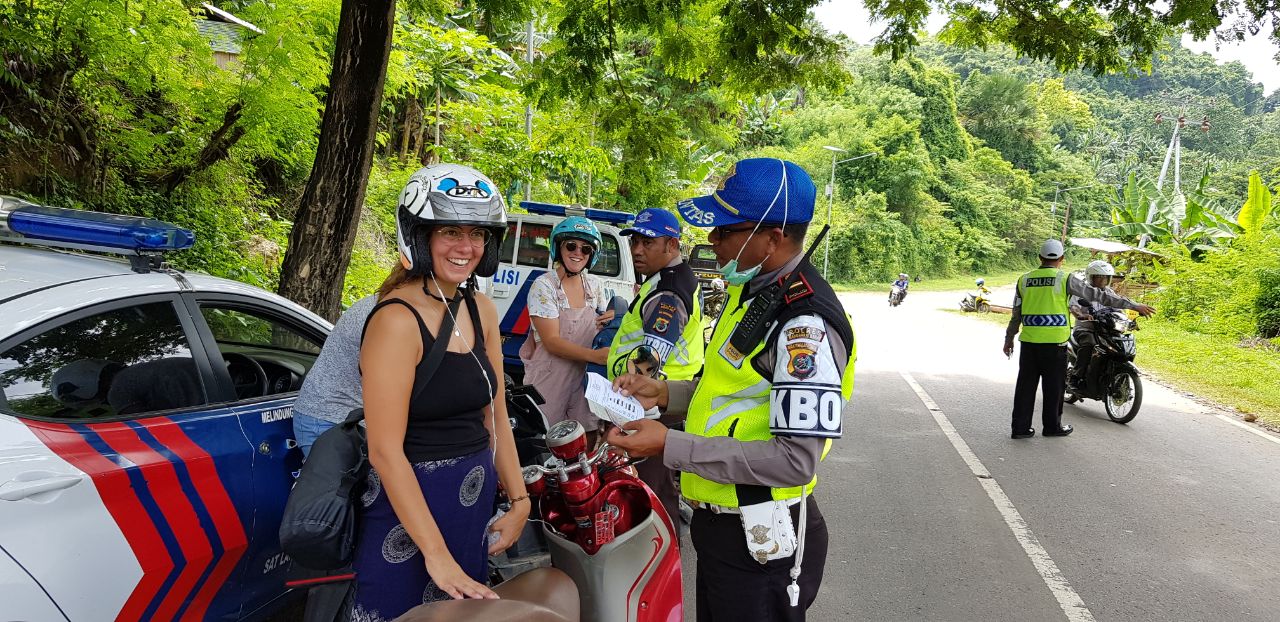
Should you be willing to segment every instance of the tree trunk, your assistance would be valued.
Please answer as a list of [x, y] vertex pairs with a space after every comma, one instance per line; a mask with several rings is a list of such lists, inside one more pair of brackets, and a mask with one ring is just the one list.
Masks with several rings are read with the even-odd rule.
[[405, 106], [404, 119], [401, 136], [399, 154], [399, 159], [403, 162], [407, 159], [417, 104], [417, 97], [408, 97]]
[[437, 149], [437, 152], [441, 144], [441, 90], [437, 85], [435, 96], [435, 131], [434, 144]]
[[339, 314], [341, 295], [355, 237], [371, 165], [395, 15], [395, 0], [343, 0], [330, 80], [330, 88], [324, 112], [315, 162], [295, 217], [281, 271], [279, 293], [330, 320], [335, 320]]
[[418, 112], [416, 120], [416, 131], [414, 139], [414, 162], [422, 163], [422, 155], [424, 146], [423, 142], [425, 131], [425, 109], [421, 102], [416, 99], [417, 103], [416, 108]]

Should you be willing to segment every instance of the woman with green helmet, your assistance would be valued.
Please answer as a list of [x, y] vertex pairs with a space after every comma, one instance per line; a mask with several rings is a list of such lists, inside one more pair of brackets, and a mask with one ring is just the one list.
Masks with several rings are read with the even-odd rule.
[[597, 228], [588, 218], [570, 215], [554, 227], [550, 240], [553, 269], [537, 278], [529, 288], [528, 307], [533, 333], [521, 348], [520, 355], [526, 371], [525, 382], [536, 387], [546, 401], [542, 409], [551, 425], [565, 419], [574, 419], [585, 427], [593, 443], [599, 420], [590, 412], [582, 388], [587, 363], [606, 364], [608, 348], [591, 349], [590, 345], [599, 328], [613, 317], [613, 311], [602, 311], [609, 302], [599, 279], [587, 272], [598, 261], [601, 237]]

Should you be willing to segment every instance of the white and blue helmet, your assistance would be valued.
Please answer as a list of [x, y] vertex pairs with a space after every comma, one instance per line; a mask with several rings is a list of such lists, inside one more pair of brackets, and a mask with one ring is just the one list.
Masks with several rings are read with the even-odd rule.
[[397, 246], [409, 263], [409, 272], [415, 274], [429, 274], [432, 269], [426, 234], [432, 226], [443, 225], [476, 226], [489, 229], [493, 233], [475, 273], [486, 278], [495, 274], [498, 263], [498, 253], [506, 227], [505, 202], [496, 185], [485, 175], [470, 167], [456, 164], [442, 163], [418, 169], [409, 179], [399, 196], [396, 218]]

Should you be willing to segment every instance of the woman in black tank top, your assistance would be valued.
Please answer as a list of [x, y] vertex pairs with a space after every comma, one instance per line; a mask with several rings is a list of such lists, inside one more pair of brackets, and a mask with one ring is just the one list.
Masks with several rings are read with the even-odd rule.
[[[422, 602], [452, 598], [496, 598], [486, 585], [488, 555], [513, 545], [525, 523], [530, 508], [505, 408], [503, 386], [496, 373], [503, 365], [497, 315], [492, 301], [464, 285], [476, 274], [493, 275], [505, 222], [502, 200], [493, 183], [474, 170], [456, 165], [437, 165], [415, 172], [400, 197], [396, 224], [402, 259], [380, 289], [379, 302], [367, 320], [360, 356], [371, 473], [362, 502], [361, 529], [355, 557], [356, 587], [352, 620], [392, 620]], [[512, 510], [488, 527], [498, 480], [512, 501]]]

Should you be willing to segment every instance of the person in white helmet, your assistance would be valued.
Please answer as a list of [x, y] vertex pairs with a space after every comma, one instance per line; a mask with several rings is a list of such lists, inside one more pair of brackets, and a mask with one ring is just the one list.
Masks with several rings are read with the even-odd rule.
[[[1076, 318], [1073, 334], [1077, 345], [1075, 374], [1067, 380], [1069, 385], [1075, 385], [1083, 382], [1092, 358], [1096, 339], [1096, 321], [1092, 318], [1099, 308], [1084, 297], [1072, 296], [1070, 303], [1071, 314]], [[1087, 265], [1085, 272], [1086, 278], [1093, 287], [1115, 294], [1110, 285], [1116, 273], [1113, 266], [1105, 260], [1096, 260]]]
[[[522, 531], [530, 506], [506, 412], [503, 390], [501, 341], [495, 304], [484, 295], [473, 291], [474, 277], [494, 275], [506, 223], [504, 201], [496, 185], [479, 171], [456, 164], [438, 164], [415, 171], [399, 196], [396, 219], [400, 261], [379, 290], [379, 303], [369, 312], [360, 352], [360, 366], [371, 471], [360, 509], [360, 528], [353, 563], [356, 579], [351, 620], [393, 619], [425, 601], [498, 597], [487, 585], [489, 555], [511, 546]], [[487, 530], [499, 481], [511, 502], [511, 509]], [[433, 373], [428, 356], [443, 339], [445, 350]]]

